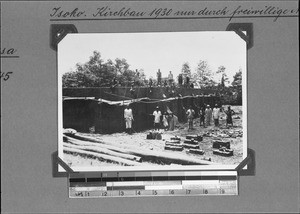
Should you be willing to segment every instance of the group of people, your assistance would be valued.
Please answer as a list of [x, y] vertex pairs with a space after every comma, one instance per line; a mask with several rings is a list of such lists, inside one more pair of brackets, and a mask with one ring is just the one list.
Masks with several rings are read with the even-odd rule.
[[171, 113], [166, 112], [162, 113], [159, 108], [158, 106], [157, 106], [152, 115], [154, 116], [154, 129], [157, 130], [159, 130], [163, 125], [164, 130], [168, 130], [172, 131], [175, 129], [175, 125], [178, 121], [178, 117], [171, 112]]
[[[229, 105], [227, 110], [223, 110], [221, 107], [220, 109], [216, 103], [215, 108], [211, 109], [210, 105], [207, 105], [200, 109], [199, 113], [200, 121], [200, 126], [206, 127], [210, 126], [213, 120], [215, 127], [219, 127], [219, 121], [221, 112], [224, 112], [226, 115], [226, 127], [230, 124], [233, 126], [232, 116], [233, 112]], [[156, 130], [162, 129], [160, 128], [163, 127], [163, 129], [173, 131], [175, 128], [175, 124], [179, 123], [178, 122], [178, 117], [171, 112], [171, 113], [166, 112], [162, 113], [158, 105], [151, 116], [155, 117], [154, 118], [153, 123], [153, 128]], [[128, 104], [124, 110], [124, 116], [126, 131], [127, 134], [132, 134], [133, 130], [132, 127], [132, 123], [134, 119], [132, 110]], [[195, 117], [195, 111], [191, 106], [187, 109], [186, 114], [188, 121], [188, 130], [194, 129], [193, 125]]]
[[[211, 125], [212, 121], [213, 120], [215, 127], [218, 127], [220, 125], [219, 122], [221, 112], [224, 112], [226, 115], [226, 125], [228, 128], [229, 124], [232, 126], [233, 126], [232, 116], [233, 112], [233, 111], [229, 105], [227, 110], [223, 110], [221, 107], [220, 109], [216, 103], [215, 108], [211, 109], [210, 105], [204, 106], [204, 107], [200, 109], [199, 113], [200, 121], [200, 126], [206, 127]], [[195, 113], [191, 106], [186, 112], [189, 124], [189, 129], [193, 129], [193, 121]]]

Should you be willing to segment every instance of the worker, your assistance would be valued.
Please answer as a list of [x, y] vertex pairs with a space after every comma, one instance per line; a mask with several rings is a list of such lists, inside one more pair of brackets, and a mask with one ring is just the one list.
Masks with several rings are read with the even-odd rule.
[[220, 111], [220, 107], [219, 109], [217, 104], [216, 103], [214, 108], [213, 109], [212, 114], [213, 116], [215, 128], [216, 127], [220, 126], [219, 125], [219, 121]]
[[161, 111], [160, 111], [158, 106], [157, 106], [153, 113], [154, 119], [154, 128], [155, 130], [159, 130], [160, 128], [161, 117], [162, 115]]
[[124, 110], [124, 116], [126, 129], [126, 133], [131, 134], [132, 134], [132, 121], [134, 120], [132, 110], [128, 104]]
[[207, 107], [205, 111], [205, 118], [206, 126], [210, 126], [211, 121], [212, 111], [209, 104], [208, 106], [207, 104]]
[[193, 128], [193, 121], [195, 113], [195, 112], [192, 108], [192, 106], [189, 106], [191, 107], [187, 110], [186, 115], [187, 113], [188, 125], [188, 130], [192, 130]]
[[233, 109], [232, 111], [230, 106], [228, 106], [228, 110], [226, 112], [225, 110], [226, 118], [226, 127], [228, 127], [228, 123], [229, 125], [230, 123], [233, 128], [232, 114], [234, 113]]

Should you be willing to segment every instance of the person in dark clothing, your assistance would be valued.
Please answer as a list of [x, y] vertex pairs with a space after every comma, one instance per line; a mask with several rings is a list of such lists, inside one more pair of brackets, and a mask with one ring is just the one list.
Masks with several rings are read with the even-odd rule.
[[178, 79], [178, 83], [180, 88], [182, 86], [183, 80], [182, 74], [179, 74]]
[[189, 87], [189, 86], [190, 82], [189, 84], [190, 79], [187, 75], [186, 77], [185, 86], [188, 87]]
[[117, 78], [113, 78], [112, 83], [111, 81], [110, 88], [112, 93], [115, 93], [115, 89], [118, 83], [116, 79]]
[[157, 76], [157, 85], [160, 86], [161, 86], [161, 82], [162, 74], [161, 75], [160, 69], [158, 69]]
[[233, 111], [230, 106], [228, 106], [228, 109], [229, 110], [225, 111], [226, 116], [227, 116], [226, 121], [226, 125], [228, 128], [228, 124], [231, 124], [232, 128], [233, 126], [232, 115]]
[[205, 124], [205, 107], [204, 107], [202, 108], [201, 108], [199, 113], [200, 117], [200, 127], [201, 125], [202, 123], [204, 128], [206, 127]]

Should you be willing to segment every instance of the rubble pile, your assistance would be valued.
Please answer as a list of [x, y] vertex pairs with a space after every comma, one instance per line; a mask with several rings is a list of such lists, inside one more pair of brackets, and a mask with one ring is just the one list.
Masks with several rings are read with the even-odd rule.
[[204, 137], [208, 137], [221, 138], [232, 138], [243, 137], [243, 131], [241, 130], [227, 130], [221, 129], [223, 130], [211, 130], [203, 134]]

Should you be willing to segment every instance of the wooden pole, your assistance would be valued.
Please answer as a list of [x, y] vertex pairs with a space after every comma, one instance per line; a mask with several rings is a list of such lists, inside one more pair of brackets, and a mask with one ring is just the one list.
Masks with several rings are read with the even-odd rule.
[[85, 155], [89, 156], [88, 155], [102, 159], [103, 159], [119, 163], [120, 164], [124, 164], [130, 166], [138, 166], [142, 165], [141, 163], [125, 159], [118, 157], [110, 156], [112, 155], [101, 154], [94, 152], [87, 151], [80, 149], [66, 147], [64, 146], [63, 148], [64, 152], [79, 153], [77, 154]]

